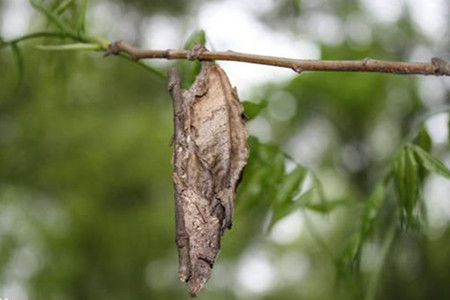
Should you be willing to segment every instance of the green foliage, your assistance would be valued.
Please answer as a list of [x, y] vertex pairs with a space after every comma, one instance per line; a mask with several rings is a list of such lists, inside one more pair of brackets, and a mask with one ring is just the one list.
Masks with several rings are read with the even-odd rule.
[[418, 198], [418, 168], [416, 160], [408, 146], [404, 146], [401, 150], [396, 160], [395, 160], [393, 169], [397, 193], [399, 202], [402, 209], [403, 223], [407, 226], [417, 226], [419, 222], [414, 216], [414, 210], [416, 206]]
[[82, 50], [87, 51], [100, 51], [101, 49], [99, 45], [98, 44], [80, 43], [75, 43], [77, 44], [73, 44], [53, 45], [38, 45], [37, 48], [41, 50], [52, 51], [78, 51]]
[[76, 32], [77, 31], [79, 35], [81, 35], [85, 33], [85, 19], [88, 1], [89, 0], [82, 0], [81, 3], [80, 11], [76, 28]]
[[203, 45], [203, 47], [206, 43], [206, 34], [204, 30], [200, 29], [198, 30], [193, 32], [188, 38], [184, 46], [185, 51], [186, 50], [190, 50], [197, 44]]
[[67, 0], [60, 2], [54, 11], [57, 15], [61, 15], [62, 14], [73, 5], [75, 1], [73, 0]]
[[271, 222], [271, 225], [280, 220], [287, 215], [293, 212], [302, 202], [297, 198], [301, 198], [300, 194], [302, 185], [306, 175], [306, 170], [301, 166], [297, 166], [294, 170], [289, 173], [285, 174], [281, 180], [276, 184], [272, 186], [272, 190], [270, 192], [271, 198], [273, 202], [272, 211], [273, 209], [273, 214]]
[[[293, 162], [278, 146], [271, 144], [261, 144], [256, 137], [250, 137], [248, 141], [251, 153], [248, 163], [245, 169], [245, 177], [239, 189], [239, 195], [238, 199], [245, 199], [246, 203], [239, 203], [239, 209], [250, 210], [261, 207], [263, 211], [270, 212], [270, 221], [268, 227], [268, 232], [272, 228], [274, 224], [299, 208], [307, 209], [319, 213], [328, 213], [338, 208], [352, 203], [346, 200], [334, 201], [326, 201], [323, 195], [322, 187], [320, 183], [313, 173], [300, 164]], [[296, 167], [288, 172], [285, 167], [286, 163], [293, 163]], [[313, 179], [309, 185], [306, 181], [308, 177]]]
[[432, 140], [428, 132], [423, 124], [421, 125], [419, 129], [419, 132], [413, 142], [416, 145], [420, 147], [426, 151], [426, 152], [430, 152], [432, 147]]
[[250, 120], [254, 118], [261, 113], [262, 110], [266, 108], [268, 104], [267, 100], [264, 100], [259, 103], [256, 103], [248, 101], [242, 101], [242, 104], [244, 108], [244, 113], [248, 120]]
[[16, 90], [19, 89], [23, 81], [24, 73], [24, 61], [22, 52], [20, 48], [17, 44], [18, 43], [12, 43], [11, 46], [11, 50], [12, 48], [13, 52], [16, 62], [18, 73], [18, 77], [16, 86]]
[[[85, 53], [62, 51], [57, 53], [39, 52], [21, 43], [38, 37], [45, 50], [105, 50], [110, 42], [91, 35], [89, 25], [98, 20], [85, 20], [92, 3], [85, 0], [46, 1], [30, 0], [47, 24], [30, 33], [9, 41], [0, 39], [0, 48], [13, 50], [0, 52], [1, 70], [11, 70], [11, 76], [2, 76], [0, 83], [0, 297], [12, 278], [26, 290], [30, 299], [172, 299], [187, 298], [182, 286], [176, 282], [176, 256], [174, 244], [174, 224], [169, 141], [172, 127], [172, 111], [165, 85], [148, 74], [165, 79], [165, 71], [140, 62], [142, 71], [112, 58], [104, 61]], [[287, 82], [259, 86], [254, 96], [265, 99], [258, 103], [243, 101], [246, 116], [253, 122], [263, 121], [270, 125], [273, 142], [263, 143], [253, 136], [248, 141], [251, 152], [238, 193], [233, 230], [227, 232], [213, 277], [203, 297], [218, 299], [254, 298], [269, 299], [410, 299], [439, 298], [448, 293], [448, 268], [449, 226], [440, 224], [436, 231], [428, 222], [427, 201], [424, 187], [430, 173], [450, 180], [450, 169], [439, 159], [449, 154], [448, 145], [435, 145], [423, 123], [417, 130], [410, 125], [425, 109], [417, 92], [417, 78], [358, 73], [346, 74], [306, 73]], [[316, 43], [325, 59], [359, 59], [365, 56], [405, 60], [416, 42], [423, 39], [405, 13], [394, 25], [397, 30], [386, 30], [386, 24], [365, 23], [373, 40], [366, 45], [360, 45], [348, 34], [341, 43]], [[277, 279], [265, 294], [251, 295], [234, 281], [253, 248], [268, 255]], [[307, 27], [297, 29], [298, 19], [307, 20], [312, 11], [303, 1], [280, 1], [274, 10], [260, 15], [266, 23], [298, 35], [314, 36]], [[132, 8], [140, 24], [156, 13], [173, 13], [186, 25], [190, 17], [178, 15], [193, 4], [185, 1], [134, 1], [117, 1], [124, 16]], [[364, 20], [368, 18], [358, 7], [358, 1], [326, 1], [328, 10], [343, 27], [348, 20]], [[304, 229], [295, 241], [272, 241], [276, 225], [298, 211], [302, 212]], [[295, 98], [296, 109], [291, 118], [281, 121], [273, 117], [270, 96], [279, 90]], [[200, 68], [199, 61], [179, 63], [185, 87], [190, 87]], [[299, 140], [320, 154], [315, 161], [296, 155]], [[196, 30], [187, 41], [184, 48], [190, 50], [195, 43], [206, 44], [204, 30]], [[303, 256], [307, 266], [306, 275], [300, 276], [302, 268], [293, 262]], [[24, 267], [16, 262], [25, 254], [31, 262]], [[14, 94], [12, 88], [17, 80], [22, 83]], [[353, 169], [347, 163], [359, 161]]]
[[[201, 62], [197, 60], [192, 62], [183, 60], [179, 62], [179, 70], [181, 77], [182, 81], [181, 82], [181, 86], [185, 88], [189, 88], [194, 82], [197, 75], [200, 71], [201, 67]], [[192, 33], [187, 40], [184, 46], [184, 50], [192, 50], [195, 45], [206, 45], [206, 35], [205, 31], [200, 29]]]
[[[44, 15], [50, 23], [59, 30], [55, 32], [51, 31], [36, 32], [8, 42], [4, 42], [0, 45], [4, 47], [8, 45], [12, 46], [19, 42], [32, 38], [49, 36], [63, 38], [69, 38], [83, 44], [56, 45], [44, 46], [40, 46], [41, 49], [48, 50], [83, 50], [104, 51], [108, 49], [110, 42], [105, 39], [85, 34], [85, 20], [88, 0], [82, 0], [78, 14], [73, 10], [70, 18], [63, 18], [62, 14], [66, 9], [72, 5], [72, 1], [63, 2], [52, 9], [48, 7], [38, 0], [29, 0], [33, 7]], [[133, 59], [123, 53], [119, 53], [119, 57], [124, 58], [137, 64], [149, 71], [161, 79], [166, 79], [167, 77], [164, 72], [154, 67], [139, 61]], [[71, 19], [77, 20], [75, 22], [71, 20]]]
[[417, 156], [421, 163], [422, 167], [426, 169], [431, 172], [433, 172], [446, 178], [450, 179], [450, 171], [443, 163], [426, 151], [420, 147], [415, 145], [411, 145], [412, 149]]
[[[362, 249], [367, 241], [372, 235], [377, 226], [380, 227], [376, 222], [380, 215], [386, 201], [393, 200], [390, 194], [391, 186], [393, 187], [397, 200], [394, 205], [395, 211], [400, 213], [390, 214], [390, 221], [394, 227], [398, 224], [400, 228], [406, 229], [419, 230], [423, 227], [426, 220], [426, 216], [425, 205], [421, 190], [423, 185], [425, 170], [438, 174], [449, 179], [450, 171], [444, 164], [434, 157], [427, 151], [417, 145], [411, 144], [405, 144], [401, 149], [392, 162], [390, 170], [384, 178], [379, 182], [366, 202], [364, 207], [360, 229], [349, 240], [338, 262], [338, 270], [341, 275], [346, 272], [348, 267], [359, 269]], [[421, 126], [416, 138], [415, 139], [416, 143], [421, 144], [431, 150], [431, 140], [424, 126]], [[388, 239], [392, 241], [391, 235]], [[391, 210], [393, 206], [389, 206]]]

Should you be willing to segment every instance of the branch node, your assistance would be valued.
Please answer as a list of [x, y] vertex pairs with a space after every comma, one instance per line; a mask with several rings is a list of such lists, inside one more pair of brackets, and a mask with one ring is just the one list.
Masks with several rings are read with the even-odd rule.
[[195, 43], [191, 50], [187, 52], [187, 59], [191, 61], [198, 60], [200, 59], [201, 54], [209, 50], [203, 45], [198, 43]]
[[301, 74], [303, 72], [303, 68], [302, 68], [300, 63], [294, 63], [292, 66], [292, 70], [299, 74]]
[[450, 73], [450, 62], [440, 58], [434, 57], [431, 60], [431, 62], [435, 69], [434, 72], [438, 75], [449, 75]]
[[368, 64], [371, 59], [372, 58], [367, 57], [363, 59], [362, 62], [362, 66], [364, 67]]
[[162, 58], [169, 59], [170, 61], [171, 57], [171, 51], [172, 50], [169, 49], [165, 50], [162, 54]]
[[105, 57], [106, 57], [112, 54], [115, 55], [116, 55], [120, 52], [122, 47], [123, 47], [123, 40], [120, 40], [113, 43], [110, 43], [107, 50], [105, 51], [104, 56]]

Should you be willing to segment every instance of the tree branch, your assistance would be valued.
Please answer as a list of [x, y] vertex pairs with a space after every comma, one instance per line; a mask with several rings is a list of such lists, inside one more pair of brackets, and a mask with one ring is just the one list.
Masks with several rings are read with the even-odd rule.
[[450, 62], [444, 60], [439, 58], [432, 58], [430, 63], [416, 63], [378, 60], [369, 58], [358, 60], [308, 60], [250, 54], [231, 51], [220, 52], [189, 50], [144, 50], [135, 48], [121, 40], [110, 45], [104, 56], [107, 56], [111, 54], [126, 53], [134, 60], [147, 59], [177, 59], [200, 60], [217, 60], [234, 61], [289, 68], [298, 73], [305, 71], [330, 71], [353, 72], [371, 72], [397, 74], [410, 74], [450, 76]]

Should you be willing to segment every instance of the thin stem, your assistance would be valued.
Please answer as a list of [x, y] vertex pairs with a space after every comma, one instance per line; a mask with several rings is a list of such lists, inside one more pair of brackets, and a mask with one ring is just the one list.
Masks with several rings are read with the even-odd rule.
[[333, 262], [334, 263], [336, 263], [336, 259], [335, 256], [323, 239], [317, 231], [313, 223], [309, 217], [308, 216], [306, 211], [302, 210], [301, 210], [303, 218], [304, 218], [306, 227], [307, 227], [311, 235], [320, 248], [328, 255]]
[[422, 63], [390, 61], [379, 60], [368, 58], [361, 60], [346, 60], [342, 61], [332, 60], [308, 60], [250, 54], [231, 51], [220, 52], [177, 50], [144, 50], [135, 48], [122, 41], [118, 41], [110, 46], [106, 54], [116, 54], [120, 52], [127, 53], [133, 60], [148, 59], [177, 59], [200, 60], [217, 60], [234, 61], [266, 65], [289, 68], [298, 73], [305, 71], [336, 71], [359, 72], [371, 72], [397, 74], [408, 74], [435, 75], [450, 76], [450, 62], [437, 58], [433, 58], [430, 63]]
[[[79, 26], [78, 31], [73, 29], [63, 21], [59, 18], [58, 14], [54, 12], [49, 10], [45, 7], [37, 0], [30, 0], [31, 4], [38, 10], [41, 12], [60, 29], [62, 33], [62, 37], [69, 37], [74, 40], [81, 42], [88, 43], [98, 43], [102, 50], [106, 50], [109, 42], [107, 43], [103, 40], [84, 34], [84, 15], [79, 20]], [[87, 0], [83, 0], [82, 14], [86, 14], [85, 13], [87, 4]]]
[[159, 70], [148, 65], [141, 61], [138, 61], [134, 60], [125, 54], [118, 55], [123, 58], [133, 62], [137, 64], [142, 67], [148, 71], [149, 71], [161, 79], [166, 80], [167, 80], [167, 75]]
[[411, 129], [406, 137], [402, 140], [401, 145], [408, 143], [412, 143], [413, 141], [417, 136], [419, 132], [422, 125], [424, 125], [427, 120], [438, 114], [445, 113], [450, 114], [450, 105], [444, 105], [431, 110], [426, 112], [426, 113], [420, 115], [412, 122]]
[[397, 224], [394, 220], [391, 224], [389, 229], [387, 233], [381, 249], [381, 259], [379, 264], [369, 283], [368, 290], [364, 300], [374, 300], [376, 295], [381, 278], [381, 275], [389, 253], [394, 240], [395, 235], [397, 226]]
[[2, 42], [0, 45], [0, 48], [6, 47], [29, 39], [44, 37], [51, 37], [64, 38], [67, 36], [62, 32], [56, 32], [45, 31], [41, 32], [37, 32], [25, 35], [21, 37], [11, 40]]
[[66, 35], [76, 40], [79, 38], [75, 32], [67, 25], [62, 21], [60, 20], [58, 15], [56, 13], [52, 12], [47, 9], [36, 0], [30, 0], [31, 3], [33, 7], [34, 7], [41, 12], [51, 21]]
[[63, 13], [69, 6], [73, 4], [74, 0], [66, 0], [60, 4], [54, 11], [57, 15], [59, 15]]

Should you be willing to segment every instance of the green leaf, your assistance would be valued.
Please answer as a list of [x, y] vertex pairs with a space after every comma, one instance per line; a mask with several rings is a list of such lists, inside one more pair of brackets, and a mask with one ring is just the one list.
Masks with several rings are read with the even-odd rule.
[[316, 204], [312, 204], [310, 203], [304, 204], [304, 207], [311, 210], [321, 213], [328, 213], [332, 211], [337, 208], [344, 206], [353, 205], [357, 204], [358, 203], [346, 200], [340, 200], [338, 201], [334, 201], [324, 202]]
[[268, 211], [273, 199], [273, 189], [278, 183], [281, 177], [284, 176], [284, 159], [275, 146], [269, 145], [261, 144], [257, 138], [250, 136], [248, 140], [248, 144], [250, 149], [250, 156], [244, 172], [243, 180], [238, 190], [238, 195], [239, 199], [245, 199], [242, 203], [238, 202], [240, 209], [247, 210], [258, 208], [266, 212]]
[[20, 48], [19, 47], [16, 43], [12, 43], [11, 46], [13, 54], [16, 60], [17, 67], [18, 73], [18, 78], [15, 90], [17, 91], [20, 87], [23, 81], [24, 73], [24, 63], [23, 54]]
[[244, 112], [246, 117], [250, 120], [256, 117], [263, 109], [267, 107], [268, 103], [267, 100], [264, 100], [259, 103], [256, 103], [247, 101], [243, 101], [242, 104], [244, 108]]
[[365, 204], [362, 219], [362, 223], [359, 231], [354, 233], [348, 241], [339, 261], [338, 262], [338, 271], [342, 275], [347, 267], [357, 267], [359, 263], [362, 249], [364, 243], [373, 230], [373, 225], [386, 198], [386, 186], [390, 179], [390, 175], [388, 175], [381, 181], [380, 181], [372, 192]]
[[272, 212], [273, 212], [267, 232], [271, 232], [270, 231], [276, 223], [288, 215], [293, 212], [298, 208], [301, 207], [301, 203], [297, 201], [292, 201], [284, 203], [282, 205], [278, 205], [274, 207], [272, 207]]
[[411, 147], [414, 152], [417, 156], [420, 161], [422, 166], [426, 169], [430, 171], [440, 175], [446, 178], [450, 179], [450, 171], [443, 163], [426, 151], [420, 147], [415, 145], [411, 145]]
[[296, 166], [298, 167], [288, 174], [284, 174], [279, 183], [273, 186], [273, 191], [272, 208], [273, 213], [270, 226], [268, 227], [270, 228], [278, 221], [292, 212], [303, 204], [304, 202], [299, 199], [302, 198], [302, 195], [299, 196], [302, 188], [303, 182], [307, 174], [307, 170], [301, 166]]
[[361, 228], [359, 242], [360, 240], [360, 247], [372, 231], [374, 221], [378, 215], [381, 207], [386, 197], [386, 177], [383, 181], [379, 182], [369, 197], [365, 206], [362, 219], [362, 224]]
[[407, 158], [405, 147], [403, 146], [394, 161], [393, 165], [393, 169], [394, 181], [399, 200], [401, 203], [405, 203], [407, 198], [406, 193], [406, 189], [405, 185], [406, 181], [406, 156]]
[[102, 47], [98, 44], [90, 43], [76, 43], [74, 44], [53, 45], [40, 45], [36, 46], [38, 49], [48, 51], [100, 51]]
[[413, 215], [414, 209], [417, 203], [419, 187], [419, 182], [418, 165], [415, 158], [414, 154], [410, 147], [405, 148], [406, 161], [405, 188], [406, 194], [406, 198], [405, 207], [407, 214], [409, 220], [413, 220]]
[[141, 61], [137, 61], [132, 58], [128, 55], [124, 53], [119, 53], [119, 56], [138, 65], [146, 70], [150, 72], [154, 75], [163, 80], [166, 81], [168, 80], [166, 73], [157, 68], [154, 67]]
[[261, 144], [257, 138], [251, 136], [248, 140], [250, 151], [250, 156], [246, 168], [242, 184], [239, 190], [239, 198], [246, 198], [245, 209], [251, 209], [250, 204], [255, 208], [263, 208], [266, 212], [271, 208], [273, 213], [270, 227], [277, 221], [291, 212], [304, 203], [301, 199], [303, 199], [304, 195], [299, 196], [307, 171], [304, 167], [299, 165], [291, 172], [286, 175], [285, 166], [285, 156], [278, 146], [271, 144]]
[[419, 131], [415, 139], [414, 138], [414, 143], [422, 148], [427, 152], [430, 152], [432, 147], [432, 140], [425, 126], [422, 124], [420, 127]]
[[77, 24], [77, 33], [80, 34], [84, 34], [85, 30], [85, 19], [87, 7], [88, 0], [81, 0], [81, 5], [80, 12]]
[[403, 225], [409, 228], [414, 228], [421, 223], [421, 219], [417, 216], [417, 212], [416, 208], [418, 204], [419, 197], [419, 188], [421, 179], [419, 172], [419, 166], [413, 151], [410, 145], [404, 145], [394, 162], [394, 179], [397, 195], [398, 195], [399, 203]]
[[74, 39], [78, 39], [80, 37], [73, 30], [70, 26], [60, 19], [58, 15], [52, 11], [48, 10], [47, 8], [43, 6], [41, 2], [36, 0], [30, 0], [31, 5], [37, 10], [41, 12], [65, 34], [69, 36]]
[[65, 12], [67, 8], [71, 6], [73, 4], [74, 0], [66, 0], [62, 2], [61, 2], [54, 11], [55, 14], [59, 15]]
[[299, 193], [301, 189], [301, 185], [306, 175], [306, 170], [302, 166], [298, 166], [295, 170], [284, 176], [281, 182], [277, 188], [277, 193], [274, 202], [275, 204], [290, 201], [292, 201], [295, 196]]
[[278, 182], [285, 173], [284, 162], [285, 164], [285, 159], [283, 154], [277, 145], [269, 144], [261, 144], [257, 138], [251, 137], [249, 140], [250, 154], [255, 153], [260, 163], [271, 166], [271, 175], [269, 179], [268, 179], [271, 183]]
[[192, 33], [189, 37], [185, 43], [184, 48], [186, 50], [190, 50], [195, 46], [193, 45], [198, 44], [205, 45], [206, 41], [206, 34], [204, 30], [200, 29]]
[[349, 266], [351, 267], [355, 265], [359, 260], [361, 253], [361, 245], [362, 245], [360, 232], [356, 232], [349, 238], [344, 249], [341, 254], [340, 258], [337, 262], [337, 269], [340, 276], [343, 276], [345, 272]]
[[[184, 60], [180, 62], [180, 72], [182, 81], [181, 82], [181, 86], [185, 88], [189, 88], [194, 82], [196, 77], [199, 73], [201, 69], [201, 61], [188, 61]], [[205, 45], [206, 41], [206, 35], [204, 30], [198, 30], [193, 33], [189, 37], [184, 46], [184, 50], [190, 50], [197, 44]]]
[[310, 202], [313, 197], [315, 192], [315, 188], [311, 188], [311, 189], [300, 195], [297, 200], [291, 199], [282, 203], [277, 204], [272, 206], [272, 212], [273, 212], [268, 229], [270, 230], [277, 222], [296, 210], [304, 206], [304, 202]]
[[301, 13], [302, 1], [300, 0], [293, 0], [293, 3], [294, 9], [297, 14], [297, 15]]

